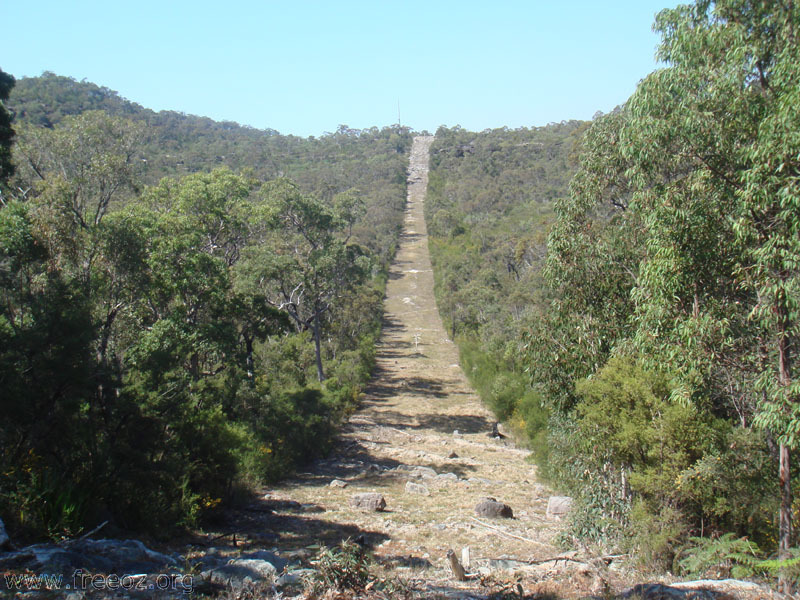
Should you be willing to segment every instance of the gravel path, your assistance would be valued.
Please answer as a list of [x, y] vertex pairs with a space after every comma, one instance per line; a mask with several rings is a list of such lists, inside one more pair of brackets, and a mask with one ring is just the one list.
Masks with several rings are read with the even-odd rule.
[[[526, 560], [559, 554], [549, 543], [558, 526], [544, 517], [549, 490], [537, 483], [535, 467], [525, 460], [527, 453], [505, 440], [490, 438], [494, 418], [474, 393], [458, 364], [458, 351], [441, 324], [433, 293], [433, 279], [423, 207], [428, 178], [429, 149], [434, 137], [416, 137], [411, 152], [408, 179], [408, 201], [400, 247], [392, 267], [386, 293], [383, 333], [377, 352], [377, 368], [359, 411], [350, 419], [333, 454], [267, 494], [273, 502], [300, 503], [295, 531], [281, 537], [298, 545], [363, 534], [377, 555], [402, 567], [447, 569], [446, 551], [470, 545], [472, 558], [511, 557]], [[510, 535], [476, 522], [474, 506], [487, 495], [511, 505], [515, 519], [480, 520]], [[388, 508], [384, 512], [363, 513], [349, 507], [349, 497], [360, 492], [379, 492], [385, 496]], [[420, 485], [415, 492], [405, 490], [408, 481]], [[347, 483], [346, 487], [329, 486], [334, 478]]]

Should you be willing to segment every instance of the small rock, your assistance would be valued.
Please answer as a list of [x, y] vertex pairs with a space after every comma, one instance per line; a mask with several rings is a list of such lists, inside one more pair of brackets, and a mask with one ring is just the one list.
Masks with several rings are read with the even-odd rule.
[[294, 561], [299, 561], [301, 562], [310, 559], [315, 555], [315, 551], [309, 548], [302, 548], [297, 550], [292, 551], [286, 554], [288, 558]]
[[278, 568], [269, 561], [261, 559], [251, 558], [241, 558], [231, 560], [228, 564], [235, 567], [239, 567], [251, 570], [259, 575], [263, 578], [268, 578], [274, 576]]
[[278, 577], [275, 581], [275, 586], [279, 588], [302, 585], [302, 581], [300, 577], [294, 573], [286, 573]]
[[459, 431], [460, 430], [454, 430], [453, 432], [453, 436], [459, 436], [461, 435]]
[[430, 496], [430, 491], [427, 486], [409, 481], [406, 484], [405, 489], [406, 493], [422, 495], [426, 496]]
[[241, 588], [247, 585], [253, 585], [265, 580], [273, 581], [277, 575], [277, 569], [269, 561], [254, 559], [233, 559], [227, 564], [217, 568], [201, 573], [202, 578], [212, 583], [229, 586], [236, 588]]
[[313, 577], [316, 572], [314, 569], [305, 569], [296, 569], [281, 576], [275, 581], [275, 585], [277, 588], [301, 586], [304, 584], [304, 580]]
[[450, 459], [454, 459], [459, 458], [458, 454], [454, 451], [452, 451], [448, 456], [447, 458]]
[[335, 479], [330, 482], [329, 486], [331, 487], [338, 488], [344, 488], [348, 486], [348, 483], [342, 480], [336, 479]]
[[492, 485], [492, 482], [490, 480], [483, 478], [474, 477], [470, 477], [467, 481], [473, 484]]
[[366, 511], [383, 511], [386, 506], [386, 501], [382, 494], [374, 492], [370, 492], [368, 493], [362, 493], [352, 496], [349, 501], [351, 507]]
[[416, 466], [410, 473], [410, 477], [427, 478], [432, 478], [437, 476], [437, 472], [433, 468], [421, 466]]
[[266, 561], [269, 563], [279, 572], [283, 571], [288, 566], [289, 562], [287, 559], [283, 558], [272, 552], [265, 550], [260, 550], [253, 552], [244, 554], [238, 559], [255, 560]]
[[436, 479], [442, 481], [448, 481], [453, 482], [458, 481], [458, 477], [455, 473], [450, 472], [446, 473], [443, 473], [436, 476]]
[[509, 505], [499, 502], [493, 498], [483, 498], [475, 507], [475, 513], [479, 516], [494, 518], [500, 517], [505, 518], [513, 518], [513, 511]]
[[549, 518], [559, 519], [568, 513], [574, 500], [568, 496], [553, 496], [549, 498], [546, 513], [546, 517]]

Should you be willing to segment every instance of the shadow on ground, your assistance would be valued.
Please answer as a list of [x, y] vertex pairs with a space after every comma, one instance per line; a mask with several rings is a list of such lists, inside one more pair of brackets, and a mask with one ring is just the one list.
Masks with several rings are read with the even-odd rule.
[[291, 501], [260, 498], [243, 507], [228, 509], [217, 515], [210, 524], [213, 528], [223, 533], [209, 533], [207, 540], [198, 540], [196, 545], [223, 548], [228, 547], [246, 551], [260, 549], [267, 545], [279, 545], [283, 551], [304, 548], [320, 544], [332, 547], [344, 540], [362, 537], [369, 545], [377, 545], [390, 538], [382, 532], [365, 529], [352, 524], [326, 520], [324, 507], [314, 504], [302, 504]]

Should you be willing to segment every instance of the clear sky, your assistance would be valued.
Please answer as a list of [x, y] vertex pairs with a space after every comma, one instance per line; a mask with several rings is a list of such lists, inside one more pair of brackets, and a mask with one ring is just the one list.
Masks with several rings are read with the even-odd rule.
[[656, 12], [679, 3], [674, 0], [362, 0], [218, 0], [102, 1], [0, 0], [4, 24], [0, 38], [0, 68], [16, 77], [33, 76], [49, 71], [111, 88], [128, 99], [155, 110], [174, 110], [304, 136], [334, 131], [341, 123], [356, 128], [391, 125], [399, 121], [417, 130], [435, 131], [439, 125], [458, 125], [471, 130], [499, 127], [537, 126], [560, 120], [589, 119], [598, 110], [606, 112], [629, 98], [638, 81], [657, 66], [653, 58], [658, 39], [651, 28]]

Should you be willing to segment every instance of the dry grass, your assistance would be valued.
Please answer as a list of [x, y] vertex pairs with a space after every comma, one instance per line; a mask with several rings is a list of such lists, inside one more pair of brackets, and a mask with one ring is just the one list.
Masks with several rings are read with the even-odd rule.
[[[448, 549], [471, 548], [472, 570], [492, 559], [515, 559], [521, 562], [557, 556], [560, 551], [550, 544], [560, 525], [544, 517], [550, 491], [536, 481], [536, 468], [525, 460], [527, 453], [507, 441], [490, 438], [494, 419], [473, 392], [459, 366], [457, 349], [445, 332], [436, 308], [423, 208], [424, 193], [427, 186], [427, 151], [432, 139], [418, 138], [412, 151], [405, 227], [387, 287], [383, 333], [377, 352], [377, 369], [361, 405], [344, 429], [334, 453], [285, 483], [265, 491], [257, 504], [231, 517], [245, 546], [263, 547], [270, 538], [280, 550], [311, 548], [316, 544], [335, 545], [344, 539], [362, 537], [387, 575], [400, 576], [416, 589], [427, 588], [426, 597], [437, 597], [440, 589], [470, 589], [485, 596], [507, 589], [517, 597], [517, 578], [528, 591], [538, 587], [542, 598], [562, 593], [561, 585], [550, 582], [547, 570], [520, 579], [500, 571], [459, 584], [453, 582], [445, 556]], [[474, 506], [487, 495], [511, 505], [515, 518], [491, 521], [492, 529], [475, 522]], [[352, 509], [347, 502], [354, 493], [377, 491], [386, 496], [387, 508], [382, 512], [364, 513]], [[431, 467], [446, 478], [412, 479], [408, 471], [417, 466]], [[428, 487], [430, 496], [407, 493], [404, 489], [409, 478]], [[569, 575], [571, 596], [589, 591], [577, 576]], [[329, 486], [332, 479], [347, 481], [347, 488]]]
[[[405, 228], [387, 287], [383, 335], [379, 346], [376, 373], [359, 409], [345, 429], [334, 456], [313, 466], [312, 470], [269, 491], [269, 497], [323, 507], [326, 512], [309, 515], [310, 520], [325, 520], [334, 536], [338, 526], [344, 526], [343, 534], [363, 533], [379, 560], [413, 571], [445, 570], [445, 551], [469, 545], [475, 558], [514, 557], [524, 561], [558, 554], [550, 544], [559, 524], [544, 519], [548, 489], [537, 483], [535, 467], [525, 461], [527, 453], [502, 440], [489, 438], [494, 418], [474, 394], [458, 364], [457, 348], [447, 336], [436, 308], [423, 211], [424, 192], [427, 186], [427, 149], [431, 140], [416, 141], [411, 160]], [[512, 506], [516, 518], [495, 523], [507, 532], [538, 542], [533, 544], [504, 536], [473, 521], [475, 503], [489, 495]], [[428, 466], [440, 473], [454, 473], [459, 479], [412, 479], [429, 487], [430, 497], [405, 493], [409, 467]], [[379, 491], [387, 500], [387, 511], [379, 513], [360, 513], [350, 508], [347, 501], [354, 492]], [[347, 488], [333, 488], [328, 485], [334, 477], [348, 482]], [[311, 541], [302, 535], [298, 542]], [[447, 458], [454, 451], [459, 458]]]

